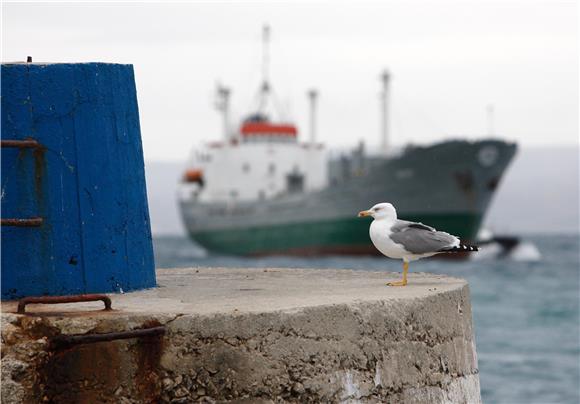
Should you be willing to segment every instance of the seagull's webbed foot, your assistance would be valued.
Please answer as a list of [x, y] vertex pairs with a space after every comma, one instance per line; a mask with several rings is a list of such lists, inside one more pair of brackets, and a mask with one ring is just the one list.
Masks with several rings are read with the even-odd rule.
[[405, 261], [403, 263], [403, 277], [401, 281], [391, 282], [389, 282], [385, 285], [390, 286], [406, 286], [407, 284], [407, 274], [409, 267], [409, 263]]

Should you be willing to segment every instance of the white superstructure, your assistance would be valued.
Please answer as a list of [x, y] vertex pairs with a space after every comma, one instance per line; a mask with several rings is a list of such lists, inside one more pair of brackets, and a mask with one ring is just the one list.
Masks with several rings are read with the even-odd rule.
[[240, 142], [214, 143], [194, 152], [186, 176], [189, 180], [184, 197], [193, 197], [201, 202], [247, 201], [268, 199], [288, 194], [314, 191], [327, 187], [327, 161], [325, 149], [321, 144], [300, 143], [286, 139], [275, 140], [275, 136], [280, 137], [284, 135], [266, 136], [259, 135], [258, 139], [253, 138]]
[[328, 184], [327, 159], [325, 148], [315, 140], [315, 105], [317, 92], [313, 89], [308, 92], [311, 104], [310, 142], [298, 143], [298, 129], [291, 123], [272, 122], [266, 112], [269, 99], [273, 96], [268, 77], [268, 46], [270, 31], [266, 25], [263, 32], [263, 80], [258, 95], [257, 111], [246, 118], [236, 130], [231, 130], [229, 123], [229, 99], [231, 90], [218, 84], [216, 104], [217, 109], [222, 112], [224, 120], [224, 132], [223, 141], [210, 143], [198, 150], [194, 151], [185, 174], [181, 197], [183, 201], [192, 199], [201, 203], [262, 201], [286, 195], [317, 191], [325, 188]]

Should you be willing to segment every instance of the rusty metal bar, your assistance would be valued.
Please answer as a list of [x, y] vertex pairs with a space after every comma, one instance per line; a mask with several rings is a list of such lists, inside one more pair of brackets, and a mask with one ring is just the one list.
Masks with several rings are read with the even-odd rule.
[[[0, 219], [0, 225], [3, 226], [30, 227], [37, 227], [43, 225], [43, 218], [36, 217], [34, 218], [23, 219], [19, 218], [5, 218]], [[40, 143], [33, 139], [19, 140], [1, 140], [0, 145], [3, 149], [5, 147], [20, 148], [37, 148], [41, 147]]]
[[22, 314], [25, 313], [25, 307], [29, 304], [51, 304], [70, 303], [94, 301], [104, 301], [106, 311], [112, 310], [111, 300], [108, 296], [101, 294], [84, 294], [83, 295], [57, 296], [28, 297], [19, 300], [18, 307], [18, 313]]
[[164, 335], [166, 331], [164, 326], [158, 326], [156, 327], [119, 332], [115, 332], [98, 334], [83, 334], [61, 335], [52, 338], [51, 343], [54, 348], [60, 349], [74, 345], [87, 344], [117, 340], [160, 336]]
[[40, 142], [39, 144], [36, 140], [30, 139], [26, 139], [28, 140], [1, 140], [0, 145], [2, 147], [23, 148], [36, 148], [41, 147]]
[[0, 225], [3, 226], [29, 227], [37, 227], [43, 225], [43, 218], [36, 217], [38, 218], [23, 219], [13, 218], [4, 219], [4, 218], [0, 219]]

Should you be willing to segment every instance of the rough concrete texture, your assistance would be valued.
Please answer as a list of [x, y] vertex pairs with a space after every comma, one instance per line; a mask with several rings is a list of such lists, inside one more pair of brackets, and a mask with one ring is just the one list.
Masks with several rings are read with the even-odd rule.
[[[481, 401], [468, 286], [464, 280], [426, 274], [411, 274], [407, 288], [386, 287], [385, 282], [398, 278], [398, 274], [336, 270], [195, 268], [158, 271], [158, 289], [112, 296], [114, 312], [99, 311], [101, 303], [83, 303], [48, 306], [32, 305], [27, 307], [28, 315], [17, 315], [15, 302], [2, 302], [2, 403], [63, 402], [141, 403], [238, 402], [373, 402], [406, 403], [477, 403]], [[145, 328], [163, 324], [167, 334], [161, 336], [79, 345], [67, 348], [53, 348], [50, 339], [62, 334], [91, 334]]]

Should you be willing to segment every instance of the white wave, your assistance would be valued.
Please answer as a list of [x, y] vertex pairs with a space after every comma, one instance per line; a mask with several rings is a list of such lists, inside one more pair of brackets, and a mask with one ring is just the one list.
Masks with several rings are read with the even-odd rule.
[[509, 253], [509, 258], [515, 261], [526, 262], [536, 262], [541, 260], [541, 254], [538, 249], [533, 243], [529, 242], [521, 242]]
[[540, 261], [542, 257], [537, 247], [532, 242], [520, 242], [508, 252], [498, 241], [482, 245], [478, 253], [471, 254], [470, 259], [474, 261], [488, 260], [503, 259], [507, 259], [520, 262], [536, 262]]

